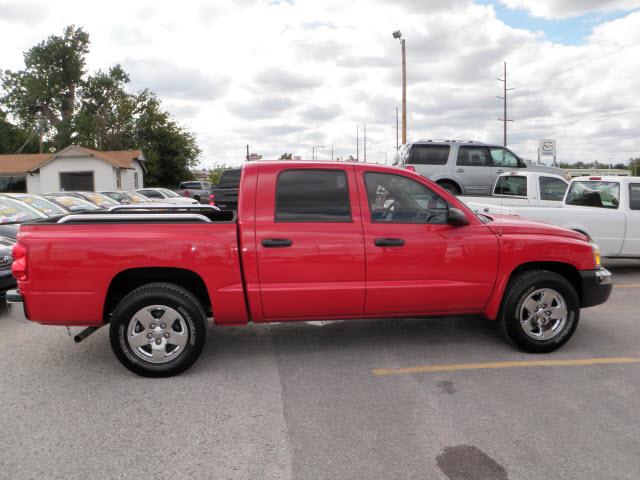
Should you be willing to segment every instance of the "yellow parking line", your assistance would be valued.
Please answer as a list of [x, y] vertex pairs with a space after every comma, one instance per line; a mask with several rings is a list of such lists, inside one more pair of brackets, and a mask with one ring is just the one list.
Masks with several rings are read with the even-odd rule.
[[640, 284], [614, 284], [614, 287], [621, 288], [640, 288]]
[[628, 357], [605, 358], [554, 360], [509, 361], [503, 362], [472, 363], [464, 364], [437, 365], [399, 368], [387, 368], [373, 369], [373, 376], [384, 376], [402, 374], [470, 370], [511, 368], [545, 366], [582, 366], [604, 364], [617, 364], [640, 363], [640, 358]]

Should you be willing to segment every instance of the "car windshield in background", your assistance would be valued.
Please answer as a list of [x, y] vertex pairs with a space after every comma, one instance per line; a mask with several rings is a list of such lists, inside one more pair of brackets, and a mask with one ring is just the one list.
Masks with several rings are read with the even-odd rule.
[[68, 212], [65, 209], [44, 198], [35, 195], [23, 194], [18, 194], [13, 197], [22, 202], [26, 203], [36, 209], [48, 216], [62, 215]]
[[150, 199], [142, 195], [135, 192], [127, 192], [126, 196], [128, 196], [130, 200], [134, 203], [150, 203]]
[[572, 183], [568, 193], [566, 203], [572, 205], [601, 208], [606, 208], [617, 209], [619, 204], [620, 185], [616, 182], [592, 181], [576, 181]]
[[38, 219], [43, 217], [39, 215], [26, 205], [20, 203], [20, 202], [7, 198], [0, 198], [0, 223], [5, 224], [18, 223], [22, 223]]
[[57, 202], [69, 210], [73, 212], [87, 210], [98, 210], [101, 208], [99, 206], [91, 203], [90, 202], [74, 196], [63, 195], [61, 196], [47, 197]]
[[119, 203], [113, 199], [106, 196], [102, 194], [91, 192], [86, 192], [81, 195], [94, 203], [103, 207], [108, 207], [113, 206]]
[[239, 186], [241, 175], [241, 169], [237, 169], [235, 170], [230, 170], [223, 172], [220, 178], [218, 188], [238, 188]]
[[162, 188], [156, 189], [159, 191], [163, 194], [170, 198], [175, 197], [180, 197], [180, 195], [170, 190]]

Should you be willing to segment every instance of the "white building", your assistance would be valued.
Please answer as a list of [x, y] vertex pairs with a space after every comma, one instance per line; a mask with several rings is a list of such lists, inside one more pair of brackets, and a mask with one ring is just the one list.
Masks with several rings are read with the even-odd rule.
[[44, 193], [62, 191], [96, 191], [129, 190], [143, 188], [144, 156], [141, 150], [113, 151], [98, 151], [76, 145], [72, 145], [56, 153], [0, 155], [0, 192], [13, 192]]

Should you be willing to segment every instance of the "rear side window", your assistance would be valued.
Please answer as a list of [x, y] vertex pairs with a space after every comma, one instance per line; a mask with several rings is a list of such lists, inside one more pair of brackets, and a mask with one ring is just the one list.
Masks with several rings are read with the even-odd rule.
[[629, 205], [631, 210], [640, 210], [640, 184], [629, 184], [630, 205]]
[[487, 148], [483, 147], [467, 146], [461, 146], [458, 151], [457, 164], [459, 166], [477, 166], [490, 167], [493, 165]]
[[290, 170], [281, 172], [278, 177], [276, 186], [275, 217], [276, 222], [352, 222], [347, 177], [346, 172], [339, 170], [320, 170], [304, 169], [302, 170]]
[[541, 200], [550, 200], [559, 201], [563, 200], [566, 190], [568, 186], [567, 183], [560, 179], [552, 177], [542, 176], [539, 178], [540, 190], [540, 194]]
[[619, 201], [620, 186], [618, 182], [592, 181], [576, 181], [571, 184], [566, 201], [567, 205], [572, 205], [601, 208], [605, 208], [618, 209]]
[[201, 184], [198, 182], [183, 182], [182, 184], [181, 182], [179, 189], [199, 189], [201, 188]]
[[218, 188], [238, 188], [240, 183], [242, 169], [234, 169], [232, 170], [227, 170], [222, 173], [218, 183]]
[[503, 195], [523, 197], [527, 197], [527, 178], [523, 176], [503, 176], [498, 178], [494, 191], [494, 195]]
[[449, 156], [450, 146], [448, 145], [431, 145], [415, 144], [411, 149], [407, 164], [422, 165], [446, 165]]

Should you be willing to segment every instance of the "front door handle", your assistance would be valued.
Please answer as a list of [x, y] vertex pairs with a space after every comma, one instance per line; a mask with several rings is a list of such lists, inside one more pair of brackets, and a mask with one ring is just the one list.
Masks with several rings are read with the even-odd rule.
[[458, 173], [464, 173], [464, 169], [460, 168], [455, 171]]
[[289, 247], [293, 244], [292, 240], [288, 239], [276, 238], [271, 238], [269, 239], [263, 239], [261, 244], [265, 247], [270, 248], [280, 248]]
[[504, 172], [503, 170], [496, 170], [496, 173], [500, 174]]
[[382, 247], [397, 247], [404, 246], [405, 242], [405, 240], [404, 239], [396, 238], [376, 238], [374, 241], [375, 246]]

